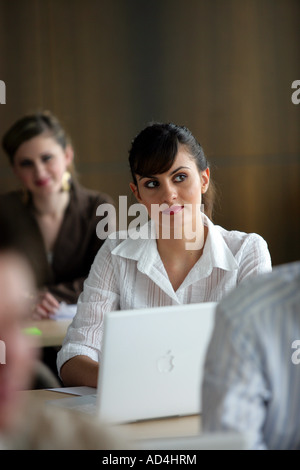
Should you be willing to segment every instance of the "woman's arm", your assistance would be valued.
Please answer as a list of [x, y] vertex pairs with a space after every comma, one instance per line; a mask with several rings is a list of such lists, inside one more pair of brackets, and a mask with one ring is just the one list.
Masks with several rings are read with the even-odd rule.
[[54, 285], [48, 285], [47, 288], [50, 293], [60, 302], [65, 302], [69, 304], [76, 304], [78, 300], [79, 296], [83, 289], [83, 285], [86, 278], [88, 274], [86, 276], [71, 280], [72, 281], [58, 283]]
[[82, 356], [76, 356], [67, 361], [61, 368], [61, 377], [63, 382], [65, 386], [84, 386], [97, 387], [99, 364], [90, 358], [91, 357], [80, 355]]
[[112, 246], [111, 240], [108, 239], [99, 251], [91, 268], [90, 273], [85, 283], [83, 291], [79, 298], [77, 305], [77, 312], [68, 330], [61, 349], [58, 353], [57, 360], [57, 367], [64, 384], [96, 386], [99, 355], [101, 351], [103, 330], [103, 319], [106, 312], [119, 309], [119, 277], [118, 268], [115, 264], [111, 254]]
[[270, 254], [267, 243], [260, 235], [256, 234], [249, 234], [243, 246], [241, 260], [240, 258], [239, 266], [238, 283], [247, 278], [249, 278], [255, 275], [261, 274], [272, 270], [272, 266]]

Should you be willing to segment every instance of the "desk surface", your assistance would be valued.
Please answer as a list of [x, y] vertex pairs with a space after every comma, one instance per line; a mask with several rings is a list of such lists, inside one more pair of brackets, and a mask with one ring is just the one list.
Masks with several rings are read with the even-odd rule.
[[[167, 437], [190, 436], [199, 434], [200, 430], [200, 415], [189, 416], [168, 418], [143, 421], [132, 423], [128, 423], [120, 425], [120, 429], [122, 433], [129, 434], [132, 439], [147, 439]], [[29, 399], [39, 400], [45, 403], [47, 407], [46, 401], [59, 399], [72, 396], [72, 395], [56, 392], [49, 390], [31, 390], [20, 393], [27, 395]]]
[[38, 336], [39, 342], [39, 346], [43, 347], [54, 346], [61, 346], [66, 334], [67, 329], [71, 322], [71, 320], [59, 320], [59, 321], [48, 319], [43, 320], [31, 321], [28, 327], [31, 328], [31, 327], [38, 328], [42, 334]]

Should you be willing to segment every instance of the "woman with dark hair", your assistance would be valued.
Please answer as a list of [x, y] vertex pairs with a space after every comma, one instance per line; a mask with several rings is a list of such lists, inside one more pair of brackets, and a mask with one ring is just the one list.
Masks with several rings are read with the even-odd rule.
[[[153, 175], [165, 173], [171, 168], [177, 156], [178, 150], [180, 146], [184, 146], [190, 156], [194, 161], [200, 173], [210, 168], [203, 150], [201, 146], [187, 127], [177, 126], [171, 123], [167, 124], [154, 123], [143, 130], [133, 141], [129, 156], [129, 161], [133, 183], [137, 187], [137, 179], [136, 175]], [[215, 194], [214, 186], [211, 179], [208, 186], [203, 192], [202, 196], [205, 214], [212, 219]]]
[[2, 142], [3, 148], [7, 154], [14, 173], [23, 189], [5, 194], [0, 197], [2, 220], [9, 224], [11, 233], [10, 244], [22, 250], [32, 264], [39, 289], [39, 294], [36, 298], [33, 314], [33, 318], [47, 318], [55, 313], [61, 300], [69, 304], [76, 303], [92, 263], [97, 252], [103, 243], [96, 235], [96, 226], [100, 219], [96, 217], [96, 208], [103, 203], [112, 203], [111, 198], [105, 194], [83, 188], [76, 180], [73, 164], [74, 152], [70, 139], [56, 117], [48, 111], [44, 111], [22, 117], [5, 134]]
[[[108, 238], [98, 253], [78, 303], [77, 313], [69, 329], [62, 348], [58, 355], [58, 366], [63, 382], [68, 385], [82, 385], [97, 386], [98, 360], [102, 340], [103, 318], [106, 311], [213, 301], [218, 301], [245, 278], [271, 270], [271, 261], [266, 242], [258, 235], [226, 230], [213, 224], [211, 220], [213, 197], [209, 167], [202, 148], [188, 129], [172, 124], [154, 123], [142, 131], [133, 141], [129, 154], [129, 160], [132, 176], [130, 187], [139, 203], [146, 208], [151, 219], [149, 223], [151, 236], [146, 237], [119, 232]], [[140, 230], [144, 235], [148, 231]]]

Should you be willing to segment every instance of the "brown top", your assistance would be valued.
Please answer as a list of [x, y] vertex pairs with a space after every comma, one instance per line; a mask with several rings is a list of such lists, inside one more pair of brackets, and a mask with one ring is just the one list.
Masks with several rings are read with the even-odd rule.
[[25, 205], [22, 201], [22, 193], [18, 190], [0, 196], [0, 229], [5, 225], [6, 231], [9, 235], [9, 241], [7, 245], [18, 249], [26, 255], [34, 269], [39, 287], [45, 287], [59, 300], [68, 303], [76, 303], [83, 287], [83, 283], [88, 274], [94, 258], [104, 241], [97, 238], [96, 227], [102, 217], [96, 216], [96, 210], [99, 205], [105, 203], [113, 204], [113, 200], [108, 195], [84, 188], [77, 183], [73, 183], [71, 188], [70, 201], [65, 211], [63, 221], [55, 243], [50, 261], [48, 260], [42, 235], [34, 215], [34, 209], [30, 199]]

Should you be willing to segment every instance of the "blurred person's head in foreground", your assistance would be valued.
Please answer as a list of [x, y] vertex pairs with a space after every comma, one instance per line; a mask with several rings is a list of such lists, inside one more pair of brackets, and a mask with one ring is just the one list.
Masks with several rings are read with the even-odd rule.
[[23, 332], [31, 310], [31, 302], [26, 293], [34, 291], [34, 285], [32, 272], [25, 260], [17, 253], [1, 247], [0, 250], [0, 331], [1, 349], [0, 382], [0, 433], [5, 432], [14, 426], [19, 415], [22, 402], [19, 391], [28, 388], [32, 378], [36, 347], [34, 348], [30, 345], [31, 339]]

